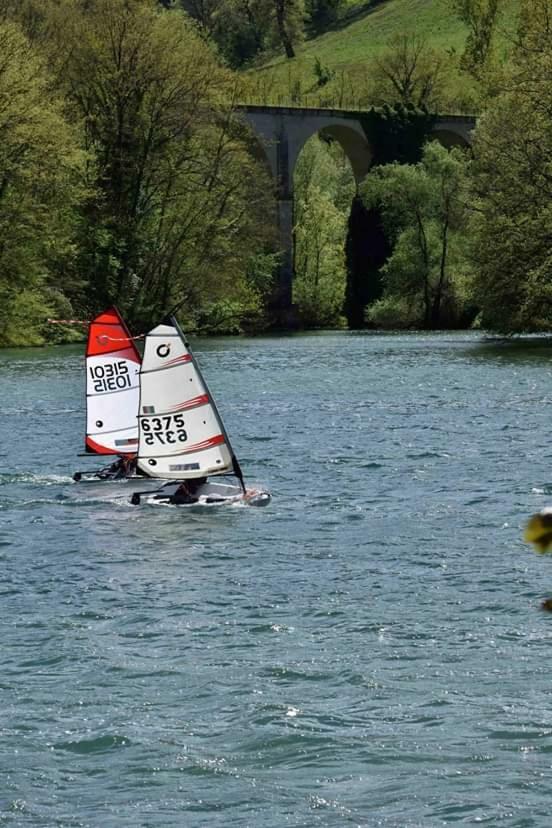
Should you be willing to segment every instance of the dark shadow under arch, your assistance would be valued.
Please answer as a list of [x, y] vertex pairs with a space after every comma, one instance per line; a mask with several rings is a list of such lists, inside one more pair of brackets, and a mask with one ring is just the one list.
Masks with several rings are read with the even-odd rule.
[[437, 140], [441, 145], [448, 149], [455, 147], [458, 147], [462, 149], [470, 149], [471, 146], [469, 142], [456, 132], [444, 129], [438, 129], [433, 131], [432, 132], [430, 138], [433, 140]]

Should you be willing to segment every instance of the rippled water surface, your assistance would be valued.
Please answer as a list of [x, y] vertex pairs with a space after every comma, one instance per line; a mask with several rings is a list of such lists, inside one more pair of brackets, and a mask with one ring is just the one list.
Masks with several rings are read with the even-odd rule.
[[130, 506], [131, 484], [72, 484], [71, 472], [93, 463], [76, 457], [83, 443], [84, 376], [80, 347], [0, 352], [0, 666], [0, 824], [12, 826], [271, 826], [333, 826], [550, 825], [552, 762], [552, 617], [538, 607], [552, 587], [552, 560], [538, 557], [520, 541], [526, 516], [552, 500], [551, 449], [552, 347], [539, 341], [511, 344], [460, 334], [426, 336], [333, 334], [247, 340], [200, 340], [194, 347], [222, 412], [248, 482], [266, 484], [274, 494], [269, 508]]

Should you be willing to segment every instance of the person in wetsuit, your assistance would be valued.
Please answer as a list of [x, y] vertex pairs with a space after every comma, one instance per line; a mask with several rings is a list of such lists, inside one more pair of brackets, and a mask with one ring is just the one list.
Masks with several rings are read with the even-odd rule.
[[169, 502], [175, 505], [184, 505], [197, 503], [199, 499], [197, 493], [201, 486], [208, 480], [205, 476], [201, 478], [193, 478], [182, 482], [173, 495], [169, 497]]
[[101, 479], [116, 480], [126, 478], [131, 476], [135, 473], [137, 462], [136, 455], [121, 456], [121, 457], [105, 470], [99, 473], [98, 475]]

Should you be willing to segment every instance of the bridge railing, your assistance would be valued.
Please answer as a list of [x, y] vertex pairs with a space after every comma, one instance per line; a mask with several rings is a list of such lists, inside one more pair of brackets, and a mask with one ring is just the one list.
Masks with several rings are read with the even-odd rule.
[[[290, 109], [317, 109], [347, 112], [367, 112], [374, 108], [373, 104], [368, 104], [365, 99], [348, 96], [338, 96], [325, 95], [318, 92], [303, 93], [299, 96], [273, 93], [268, 95], [261, 96], [253, 94], [241, 94], [235, 104], [239, 107], [246, 107], [272, 108], [276, 107]], [[438, 118], [474, 118], [473, 109], [469, 111], [459, 106], [448, 108], [446, 114], [438, 114]]]

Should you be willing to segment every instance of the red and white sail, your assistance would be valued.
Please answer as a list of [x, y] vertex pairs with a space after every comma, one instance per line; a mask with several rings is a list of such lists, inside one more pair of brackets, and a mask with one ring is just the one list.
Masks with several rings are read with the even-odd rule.
[[175, 321], [171, 319], [151, 330], [146, 336], [144, 353], [140, 374], [139, 435], [138, 467], [150, 476], [171, 479], [182, 479], [200, 477], [231, 471], [241, 474], [219, 414], [199, 369]]
[[91, 453], [124, 455], [136, 454], [138, 447], [138, 421], [140, 356], [125, 324], [116, 308], [112, 307], [99, 315], [90, 323], [86, 353], [87, 405], [86, 451]]

